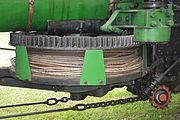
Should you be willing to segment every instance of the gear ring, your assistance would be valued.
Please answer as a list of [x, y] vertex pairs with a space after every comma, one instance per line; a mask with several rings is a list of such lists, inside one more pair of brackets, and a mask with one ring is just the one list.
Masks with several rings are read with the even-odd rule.
[[150, 96], [150, 101], [152, 106], [158, 109], [162, 109], [168, 106], [168, 105], [171, 101], [170, 102], [171, 98], [171, 92], [169, 88], [163, 85], [164, 86], [159, 86], [155, 88], [155, 89], [152, 93], [151, 98]]

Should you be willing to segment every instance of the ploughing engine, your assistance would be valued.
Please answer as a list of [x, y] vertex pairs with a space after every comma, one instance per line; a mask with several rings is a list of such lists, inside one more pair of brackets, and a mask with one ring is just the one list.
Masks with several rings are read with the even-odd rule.
[[[17, 0], [10, 0], [6, 1], [0, 1], [0, 32], [13, 31], [10, 36], [10, 45], [16, 47], [16, 57], [11, 59], [12, 65], [8, 68], [4, 68], [0, 69], [1, 85], [19, 87], [41, 89], [56, 91], [62, 91], [71, 93], [70, 100], [82, 100], [89, 96], [102, 97], [114, 88], [127, 86], [127, 90], [138, 96], [134, 101], [149, 99], [154, 107], [159, 108], [164, 108], [170, 101], [171, 93], [176, 91], [180, 82], [180, 38], [178, 34], [180, 28], [179, 24], [180, 20], [180, 2], [177, 0]], [[11, 7], [11, 10], [6, 11], [4, 10]], [[131, 102], [134, 100], [127, 99]]]

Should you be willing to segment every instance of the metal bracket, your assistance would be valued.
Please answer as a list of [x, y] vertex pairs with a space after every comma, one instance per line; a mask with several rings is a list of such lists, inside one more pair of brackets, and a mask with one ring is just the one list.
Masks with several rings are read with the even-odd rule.
[[105, 32], [113, 32], [118, 33], [122, 32], [122, 30], [116, 27], [115, 27], [112, 25], [115, 20], [117, 17], [120, 11], [118, 10], [114, 11], [113, 13], [107, 22], [102, 26], [101, 25], [101, 30]]
[[16, 49], [16, 74], [20, 80], [26, 80], [31, 81], [32, 79], [31, 71], [29, 63], [28, 55], [27, 50], [25, 46], [17, 46]]
[[103, 50], [87, 50], [85, 54], [84, 63], [81, 76], [80, 81], [80, 85], [106, 85], [106, 75], [105, 70], [104, 59]]

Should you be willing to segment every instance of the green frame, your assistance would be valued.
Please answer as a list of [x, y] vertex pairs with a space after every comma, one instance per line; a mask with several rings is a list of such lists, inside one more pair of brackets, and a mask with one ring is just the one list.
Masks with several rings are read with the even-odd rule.
[[25, 81], [30, 81], [32, 80], [32, 76], [30, 66], [28, 57], [27, 48], [24, 46], [16, 46], [16, 74], [19, 79]]
[[80, 85], [96, 86], [97, 85], [106, 85], [106, 75], [105, 71], [104, 56], [103, 50], [86, 50], [85, 54], [83, 67], [80, 79]]

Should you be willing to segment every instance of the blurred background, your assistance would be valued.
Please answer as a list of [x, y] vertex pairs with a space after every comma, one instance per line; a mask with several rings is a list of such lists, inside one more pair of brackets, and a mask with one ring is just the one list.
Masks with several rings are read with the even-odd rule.
[[[9, 66], [10, 64], [10, 59], [15, 56], [15, 52], [11, 51], [8, 51], [0, 50], [0, 64], [1, 68], [3, 66]], [[8, 44], [9, 42], [10, 37], [10, 33], [0, 33], [0, 48], [9, 48], [16, 49]]]

